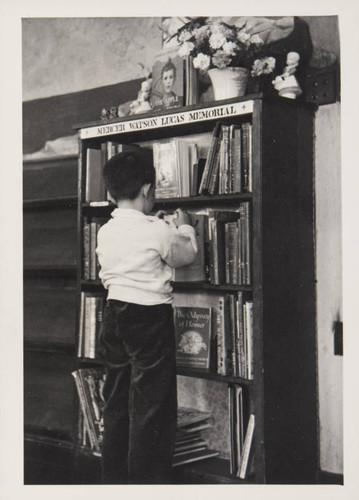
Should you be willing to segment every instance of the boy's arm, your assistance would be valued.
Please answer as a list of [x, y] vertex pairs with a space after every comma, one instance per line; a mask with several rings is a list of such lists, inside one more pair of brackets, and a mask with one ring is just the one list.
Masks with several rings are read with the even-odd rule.
[[189, 215], [184, 211], [180, 209], [177, 209], [173, 221], [173, 225], [167, 227], [167, 233], [164, 239], [163, 252], [160, 254], [164, 261], [172, 267], [180, 267], [192, 263], [195, 259], [198, 250], [196, 237], [194, 228], [191, 225], [191, 220]]
[[184, 224], [178, 227], [172, 226], [168, 226], [168, 235], [167, 244], [164, 245], [164, 251], [161, 256], [166, 263], [172, 267], [180, 267], [192, 263], [196, 257], [198, 249], [196, 237], [194, 228], [190, 225]]

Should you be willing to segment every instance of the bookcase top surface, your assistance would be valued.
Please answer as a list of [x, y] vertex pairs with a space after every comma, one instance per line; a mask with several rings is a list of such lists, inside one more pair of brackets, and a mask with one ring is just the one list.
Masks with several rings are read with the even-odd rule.
[[233, 99], [226, 101], [210, 103], [203, 103], [200, 105], [189, 106], [158, 112], [136, 115], [127, 116], [110, 122], [99, 122], [76, 126], [74, 128], [79, 130], [80, 138], [85, 139], [104, 137], [116, 134], [131, 133], [165, 127], [183, 125], [204, 121], [221, 119], [253, 113], [254, 105], [254, 99], [248, 98], [241, 98]]

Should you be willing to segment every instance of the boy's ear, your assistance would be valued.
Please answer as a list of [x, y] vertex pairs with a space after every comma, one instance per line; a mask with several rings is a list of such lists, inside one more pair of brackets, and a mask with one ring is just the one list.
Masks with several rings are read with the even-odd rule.
[[144, 184], [143, 187], [143, 194], [145, 198], [147, 198], [152, 185], [151, 183], [147, 184]]

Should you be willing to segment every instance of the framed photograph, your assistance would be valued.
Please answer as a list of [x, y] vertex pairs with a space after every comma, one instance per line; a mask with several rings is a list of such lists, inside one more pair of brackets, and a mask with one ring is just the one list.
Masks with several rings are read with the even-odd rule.
[[153, 66], [152, 73], [152, 87], [150, 101], [151, 107], [156, 110], [173, 108], [184, 105], [184, 65], [183, 60], [178, 54], [178, 46], [173, 46], [169, 48], [163, 49], [157, 57]]

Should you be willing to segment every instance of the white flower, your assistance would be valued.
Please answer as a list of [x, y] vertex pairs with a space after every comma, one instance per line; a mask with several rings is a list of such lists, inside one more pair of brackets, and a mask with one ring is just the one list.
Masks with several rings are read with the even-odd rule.
[[181, 32], [178, 38], [181, 43], [188, 41], [191, 38], [192, 34], [189, 30], [185, 29], [185, 30]]
[[264, 74], [268, 74], [272, 73], [275, 67], [276, 62], [275, 58], [271, 57], [267, 57], [260, 59], [256, 59], [253, 64], [251, 72], [251, 76], [259, 76]]
[[240, 42], [244, 44], [247, 44], [251, 36], [251, 35], [242, 30], [243, 31], [238, 32], [238, 33], [237, 37]]
[[180, 48], [178, 52], [179, 56], [182, 58], [184, 58], [190, 55], [195, 46], [194, 45], [192, 42], [184, 42], [182, 46]]
[[198, 28], [193, 31], [193, 34], [197, 42], [201, 43], [208, 35], [209, 34], [209, 30], [208, 26], [205, 25]]
[[250, 36], [250, 43], [251, 43], [259, 45], [264, 43], [262, 39], [258, 34], [253, 34], [255, 35]]
[[194, 68], [199, 69], [205, 71], [209, 68], [210, 64], [210, 58], [209, 56], [202, 53], [199, 53], [195, 59], [194, 57], [193, 64]]
[[235, 55], [237, 46], [234, 42], [226, 42], [223, 46], [223, 50], [226, 54], [231, 55]]
[[217, 33], [223, 34], [223, 25], [218, 21], [214, 21], [210, 23], [210, 28], [212, 33], [215, 34], [219, 34]]
[[217, 50], [215, 49], [220, 49], [226, 42], [227, 41], [225, 37], [220, 33], [214, 33], [210, 36], [209, 41], [209, 43], [212, 49]]
[[226, 53], [222, 50], [218, 50], [212, 57], [212, 64], [220, 69], [223, 69], [228, 66], [229, 66], [232, 60], [232, 58]]

